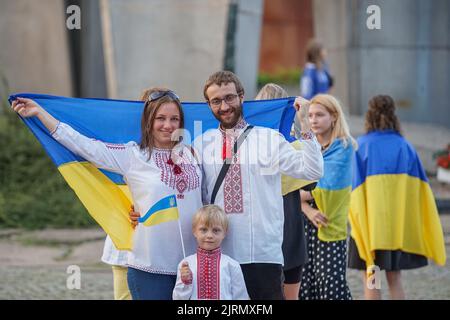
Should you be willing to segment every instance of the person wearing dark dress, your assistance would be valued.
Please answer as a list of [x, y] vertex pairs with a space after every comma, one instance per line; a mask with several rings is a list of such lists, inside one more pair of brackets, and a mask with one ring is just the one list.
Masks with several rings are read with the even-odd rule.
[[313, 191], [301, 191], [302, 210], [307, 218], [305, 228], [309, 261], [303, 269], [300, 292], [300, 300], [348, 300], [352, 298], [346, 279], [347, 225], [348, 212], [350, 204], [352, 161], [356, 143], [350, 134], [342, 109], [338, 100], [329, 94], [319, 94], [312, 98], [309, 113], [309, 120], [313, 131], [322, 147], [322, 151], [324, 162], [324, 174]]
[[[283, 284], [284, 295], [286, 300], [298, 300], [302, 270], [308, 259], [305, 234], [304, 230], [304, 217], [301, 212], [300, 203], [300, 188], [306, 188], [311, 191], [315, 185], [309, 181], [297, 179], [288, 176], [282, 175], [282, 190], [283, 198], [284, 218], [283, 237], [282, 248], [284, 261], [283, 270], [284, 279]], [[263, 86], [255, 98], [255, 100], [264, 100], [289, 97], [287, 92], [277, 84], [269, 83]], [[301, 149], [301, 143], [297, 140], [291, 143], [294, 148]]]
[[395, 113], [394, 99], [386, 95], [379, 95], [371, 98], [365, 118], [366, 134], [358, 138], [359, 149], [355, 154], [349, 222], [351, 226], [351, 237], [349, 243], [348, 268], [363, 270], [365, 299], [381, 299], [379, 271], [385, 270], [391, 299], [406, 299], [401, 279], [401, 271], [423, 267], [428, 264], [427, 257], [433, 259], [437, 264], [444, 265], [446, 260], [443, 233], [432, 192], [419, 158], [411, 144], [402, 137], [398, 118]]

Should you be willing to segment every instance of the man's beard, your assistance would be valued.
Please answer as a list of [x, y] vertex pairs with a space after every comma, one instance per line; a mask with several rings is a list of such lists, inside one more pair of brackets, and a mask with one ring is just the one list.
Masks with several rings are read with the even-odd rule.
[[235, 107], [232, 108], [233, 112], [233, 118], [231, 122], [224, 123], [221, 119], [221, 114], [217, 114], [213, 113], [215, 117], [220, 123], [221, 126], [225, 129], [230, 129], [234, 127], [242, 116], [242, 103], [239, 103], [239, 105]]

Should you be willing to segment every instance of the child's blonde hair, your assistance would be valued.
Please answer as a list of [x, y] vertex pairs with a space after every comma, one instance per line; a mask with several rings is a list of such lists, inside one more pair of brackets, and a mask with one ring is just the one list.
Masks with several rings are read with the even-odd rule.
[[194, 230], [198, 224], [202, 223], [209, 227], [215, 225], [220, 225], [226, 232], [228, 228], [228, 218], [223, 209], [216, 205], [206, 205], [202, 207], [194, 214], [192, 222], [192, 229]]

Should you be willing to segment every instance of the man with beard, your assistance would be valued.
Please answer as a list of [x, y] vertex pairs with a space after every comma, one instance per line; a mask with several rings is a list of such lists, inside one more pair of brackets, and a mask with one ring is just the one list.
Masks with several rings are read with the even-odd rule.
[[[244, 97], [244, 89], [240, 81], [234, 73], [227, 71], [219, 71], [210, 76], [204, 87], [204, 96], [212, 112], [220, 123], [219, 127], [208, 131], [194, 141], [194, 145], [200, 154], [203, 171], [203, 200], [221, 206], [228, 215], [230, 226], [227, 237], [223, 243], [223, 252], [240, 263], [249, 295], [251, 299], [283, 299], [282, 278], [283, 255], [282, 249], [284, 214], [281, 187], [281, 174], [307, 180], [317, 180], [323, 175], [323, 161], [320, 146], [310, 128], [306, 110], [308, 101], [300, 97], [296, 99], [295, 105], [302, 130], [303, 150], [295, 150], [279, 132], [268, 128], [256, 127], [250, 129], [243, 116], [242, 105]], [[221, 169], [226, 162], [230, 164], [227, 171]], [[238, 139], [241, 143], [235, 144]]]

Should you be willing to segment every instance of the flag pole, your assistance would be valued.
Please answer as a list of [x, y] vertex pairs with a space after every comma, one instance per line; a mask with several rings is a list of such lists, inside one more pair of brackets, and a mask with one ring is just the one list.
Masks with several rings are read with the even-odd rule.
[[180, 236], [182, 248], [183, 254], [183, 258], [186, 258], [184, 243], [181, 229], [180, 218], [178, 218], [178, 224]]

